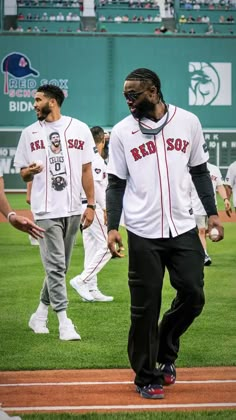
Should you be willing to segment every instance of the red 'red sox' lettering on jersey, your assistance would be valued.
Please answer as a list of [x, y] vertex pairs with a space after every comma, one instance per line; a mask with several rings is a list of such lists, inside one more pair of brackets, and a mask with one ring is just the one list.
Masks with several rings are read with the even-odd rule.
[[85, 149], [84, 148], [84, 142], [83, 140], [73, 139], [69, 139], [68, 142], [69, 148], [73, 148], [81, 150]]
[[[148, 141], [148, 142], [143, 144], [136, 148], [131, 149], [131, 152], [133, 156], [135, 161], [136, 161], [143, 158], [143, 157], [147, 156], [156, 152], [156, 144], [152, 141]], [[189, 144], [188, 140], [183, 140], [179, 138], [175, 139], [173, 138], [169, 138], [166, 140], [167, 146], [167, 151], [171, 151], [173, 150], [180, 151], [184, 153], [186, 153], [187, 148]]]
[[148, 155], [152, 154], [156, 152], [156, 146], [154, 142], [152, 141], [148, 141], [148, 142], [141, 145], [137, 148], [130, 149], [135, 161], [139, 160]]
[[37, 140], [35, 141], [30, 143], [31, 152], [32, 151], [37, 151], [35, 150], [45, 149], [44, 143], [43, 140]]
[[180, 151], [184, 153], [186, 153], [187, 145], [188, 147], [189, 143], [187, 140], [183, 140], [179, 138], [175, 139], [173, 138], [169, 138], [166, 140], [167, 146], [168, 144], [167, 151], [177, 150], [175, 151]]
[[[74, 139], [70, 139], [69, 138], [68, 143], [70, 149], [73, 148], [81, 150], [85, 149], [84, 148], [84, 141], [82, 140]], [[35, 150], [45, 149], [44, 143], [43, 140], [37, 140], [35, 141], [30, 143], [31, 151], [37, 151]]]

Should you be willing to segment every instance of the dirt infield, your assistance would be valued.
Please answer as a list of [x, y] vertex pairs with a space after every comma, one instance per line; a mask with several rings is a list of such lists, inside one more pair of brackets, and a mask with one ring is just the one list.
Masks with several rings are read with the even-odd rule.
[[217, 368], [212, 367], [208, 368], [178, 368], [177, 373], [177, 381], [175, 385], [165, 388], [165, 400], [147, 400], [140, 397], [135, 391], [135, 387], [133, 383], [133, 373], [130, 369], [88, 370], [75, 370], [0, 372], [0, 399], [3, 410], [9, 413], [44, 412], [77, 412], [82, 413], [89, 412], [134, 411], [153, 410], [163, 411], [176, 410], [181, 411], [192, 410], [229, 409], [236, 410], [236, 367], [223, 367]]
[[[207, 368], [177, 368], [177, 381], [175, 385], [165, 388], [165, 400], [144, 400], [135, 391], [135, 387], [133, 383], [133, 372], [129, 369], [77, 370], [35, 371], [23, 371], [15, 372], [5, 371], [0, 372], [0, 404], [5, 412], [10, 414], [17, 413], [48, 413], [52, 412], [63, 413], [113, 412], [160, 411], [166, 411], [213, 410], [236, 409], [236, 367], [211, 367]], [[230, 219], [223, 212], [219, 212], [222, 222], [236, 222], [235, 212]], [[17, 213], [32, 218], [31, 211], [17, 211]], [[0, 216], [0, 222], [6, 220]]]
[[[222, 222], [236, 222], [236, 212], [233, 212], [231, 217], [228, 217], [224, 211], [219, 211], [220, 218]], [[33, 218], [32, 214], [30, 210], [16, 210], [17, 214], [22, 215], [23, 215], [30, 218], [30, 219], [34, 219]], [[7, 222], [6, 218], [0, 213], [0, 222]]]

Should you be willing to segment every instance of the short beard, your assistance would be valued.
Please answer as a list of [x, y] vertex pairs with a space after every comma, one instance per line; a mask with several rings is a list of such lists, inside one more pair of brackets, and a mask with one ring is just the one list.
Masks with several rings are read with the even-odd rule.
[[132, 114], [134, 117], [140, 120], [145, 117], [148, 118], [154, 113], [155, 108], [155, 104], [154, 104], [146, 99], [144, 99], [138, 106], [136, 110]]
[[38, 118], [39, 121], [42, 121], [46, 119], [47, 117], [51, 112], [51, 110], [48, 104], [47, 104], [42, 108], [41, 113], [41, 114]]
[[52, 145], [56, 148], [58, 148], [60, 145], [60, 141], [56, 142], [52, 142]]

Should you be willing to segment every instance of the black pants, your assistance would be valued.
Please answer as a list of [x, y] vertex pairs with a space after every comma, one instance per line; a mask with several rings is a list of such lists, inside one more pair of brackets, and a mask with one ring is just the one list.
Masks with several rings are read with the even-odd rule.
[[[131, 366], [136, 374], [135, 381], [137, 385], [142, 386], [152, 383], [161, 383], [162, 379], [159, 371], [155, 369], [156, 363], [175, 362], [178, 356], [180, 336], [185, 332], [202, 310], [205, 302], [203, 289], [204, 283], [204, 251], [199, 238], [197, 228], [196, 228], [174, 238], [162, 239], [145, 239], [128, 231], [129, 259], [129, 284], [131, 299], [131, 323], [128, 342], [128, 353]], [[164, 315], [158, 327], [161, 306], [163, 279], [166, 266], [168, 270], [171, 284], [178, 291], [169, 309]]]

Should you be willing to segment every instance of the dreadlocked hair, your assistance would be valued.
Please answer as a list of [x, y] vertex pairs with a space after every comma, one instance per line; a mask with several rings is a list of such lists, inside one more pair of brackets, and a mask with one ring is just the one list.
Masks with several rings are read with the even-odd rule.
[[156, 88], [159, 95], [160, 99], [163, 103], [165, 103], [161, 89], [161, 83], [160, 79], [156, 73], [146, 68], [138, 68], [130, 73], [126, 78], [125, 80], [137, 80], [145, 83], [146, 82], [150, 83], [151, 82]]

